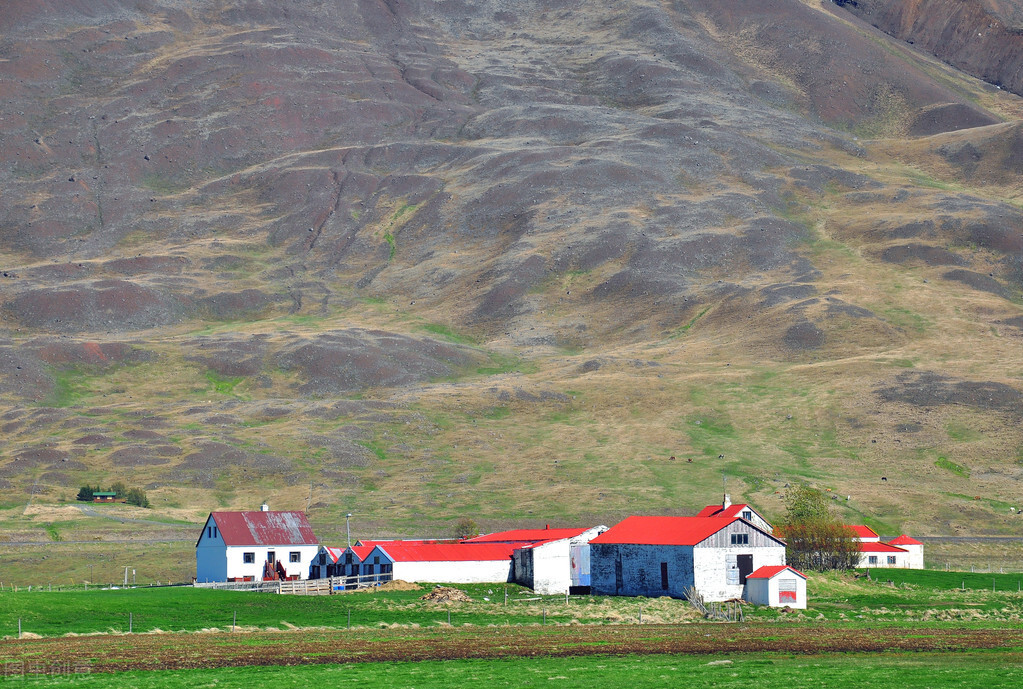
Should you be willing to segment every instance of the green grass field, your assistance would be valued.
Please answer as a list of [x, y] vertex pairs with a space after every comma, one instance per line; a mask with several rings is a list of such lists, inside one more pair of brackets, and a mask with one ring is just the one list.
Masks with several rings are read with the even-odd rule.
[[[134, 632], [229, 629], [234, 621], [243, 629], [333, 628], [422, 627], [477, 625], [561, 624], [568, 623], [597, 624], [645, 622], [674, 624], [695, 619], [695, 613], [684, 600], [581, 596], [567, 600], [561, 596], [536, 597], [529, 590], [513, 585], [458, 585], [472, 600], [442, 604], [420, 600], [431, 587], [423, 584], [419, 590], [366, 590], [342, 595], [310, 597], [175, 587], [51, 592], [19, 590], [0, 592], [0, 638], [16, 636], [19, 618], [24, 632], [49, 637], [65, 634], [128, 632], [129, 614]], [[949, 621], [968, 626], [998, 626], [1023, 620], [1023, 575], [978, 574], [921, 570], [873, 570], [870, 579], [852, 574], [811, 574], [808, 585], [810, 609], [795, 613], [745, 606], [749, 621], [820, 620], [851, 625], [939, 625]], [[507, 589], [510, 602], [503, 600]]]
[[[272, 686], [281, 689], [339, 685], [423, 689], [469, 685], [493, 687], [577, 687], [588, 689], [594, 686], [729, 688], [787, 689], [814, 686], [849, 687], [901, 687], [905, 689], [958, 686], [994, 688], [1018, 686], [1023, 677], [1023, 653], [964, 652], [955, 654], [954, 661], [945, 653], [853, 654], [810, 656], [763, 654], [714, 657], [698, 656], [640, 656], [610, 657], [598, 656], [562, 658], [432, 661], [413, 663], [368, 663], [282, 667], [253, 667], [91, 674], [63, 673], [31, 677], [32, 686], [71, 686], [95, 689], [145, 687], [149, 689]], [[7, 681], [19, 678], [16, 673], [27, 666], [8, 665]]]

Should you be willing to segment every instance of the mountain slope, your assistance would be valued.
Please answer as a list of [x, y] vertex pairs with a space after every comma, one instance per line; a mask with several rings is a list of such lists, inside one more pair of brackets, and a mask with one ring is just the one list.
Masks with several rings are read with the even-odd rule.
[[222, 2], [199, 9], [170, 0], [144, 5], [111, 2], [48, 4], [5, 15], [1, 53], [5, 104], [0, 232], [3, 268], [0, 486], [10, 507], [70, 497], [85, 481], [144, 483], [156, 503], [192, 519], [215, 505], [309, 508], [315, 520], [354, 510], [375, 528], [413, 531], [472, 512], [481, 521], [614, 519], [629, 512], [687, 512], [716, 496], [724, 472], [734, 493], [776, 512], [785, 483], [804, 479], [832, 489], [849, 515], [891, 529], [942, 532], [1011, 530], [1021, 474], [1021, 191], [1016, 160], [1020, 100], [889, 39], [841, 10], [790, 0], [760, 3], [634, 0], [620, 3], [496, 2]]

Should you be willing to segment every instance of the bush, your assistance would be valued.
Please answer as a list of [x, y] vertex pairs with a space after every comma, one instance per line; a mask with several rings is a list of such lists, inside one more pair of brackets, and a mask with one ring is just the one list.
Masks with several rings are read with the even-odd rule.
[[140, 488], [129, 488], [125, 495], [127, 504], [135, 505], [140, 507], [147, 508], [151, 506], [144, 490]]

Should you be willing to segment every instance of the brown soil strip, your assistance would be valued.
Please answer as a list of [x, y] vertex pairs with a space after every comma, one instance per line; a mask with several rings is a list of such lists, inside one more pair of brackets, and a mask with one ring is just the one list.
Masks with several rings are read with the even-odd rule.
[[893, 651], [963, 651], [981, 649], [1020, 649], [1023, 645], [1023, 629], [840, 629], [809, 626], [744, 626], [703, 624], [679, 626], [643, 625], [620, 626], [491, 628], [420, 630], [402, 629], [233, 633], [167, 634], [74, 637], [0, 641], [0, 664], [12, 662], [87, 664], [92, 672], [392, 661], [413, 661], [480, 658], [647, 654], [791, 653], [810, 654], [841, 652], [867, 653]]

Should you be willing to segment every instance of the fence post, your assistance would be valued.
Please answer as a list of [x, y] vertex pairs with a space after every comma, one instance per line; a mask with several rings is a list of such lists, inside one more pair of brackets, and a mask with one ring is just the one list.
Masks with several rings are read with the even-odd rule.
[[642, 607], [640, 604], [639, 609], [639, 614], [638, 618], [639, 624], [642, 624]]
[[129, 611], [129, 633], [130, 635], [133, 631], [133, 613]]
[[447, 622], [450, 627], [451, 624], [451, 612], [449, 609], [447, 612]]
[[19, 616], [18, 623], [18, 639], [22, 639], [22, 621], [20, 617]]
[[236, 609], [233, 613], [232, 632], [236, 631], [237, 612]]
[[508, 591], [507, 587], [505, 587], [504, 592], [504, 604], [505, 608], [507, 606], [508, 598]]
[[545, 626], [546, 622], [546, 611], [545, 607], [542, 608], [543, 618], [543, 623]]
[[350, 607], [347, 612], [347, 629], [350, 630], [351, 628], [351, 614]]

